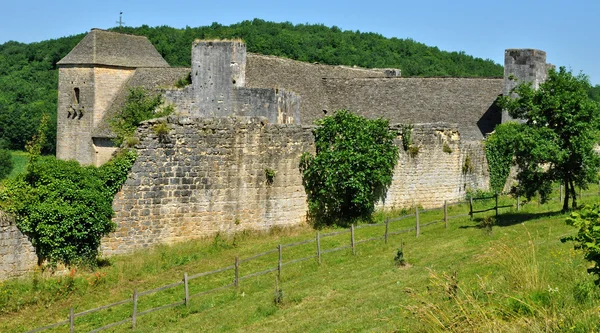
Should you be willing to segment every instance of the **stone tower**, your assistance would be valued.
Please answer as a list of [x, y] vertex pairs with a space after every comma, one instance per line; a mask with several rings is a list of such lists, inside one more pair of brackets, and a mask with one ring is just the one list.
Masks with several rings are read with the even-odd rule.
[[109, 159], [115, 149], [109, 137], [94, 137], [93, 132], [102, 122], [106, 112], [116, 97], [137, 68], [159, 68], [170, 67], [145, 37], [129, 35], [93, 29], [80, 42], [70, 53], [57, 63], [59, 67], [58, 105], [57, 120], [57, 158], [65, 160], [76, 160], [85, 165], [100, 165]]
[[243, 88], [245, 84], [246, 48], [243, 42], [239, 41], [228, 41], [224, 40], [206, 41], [194, 41], [192, 48], [192, 86], [195, 93], [196, 102], [200, 107], [201, 116], [215, 116], [228, 115], [233, 113], [234, 88]]
[[[546, 81], [548, 70], [552, 65], [546, 63], [546, 52], [535, 49], [505, 49], [504, 77], [504, 95], [508, 96], [511, 90], [519, 84], [525, 82], [532, 82], [533, 88], [537, 89], [542, 82]], [[502, 122], [513, 120], [506, 111], [502, 111]]]

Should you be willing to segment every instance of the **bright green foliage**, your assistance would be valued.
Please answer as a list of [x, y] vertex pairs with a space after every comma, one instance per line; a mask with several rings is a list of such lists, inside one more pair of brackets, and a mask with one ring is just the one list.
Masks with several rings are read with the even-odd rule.
[[514, 154], [514, 142], [515, 138], [519, 132], [519, 124], [515, 122], [508, 122], [497, 126], [492, 134], [485, 139], [485, 149], [490, 177], [490, 188], [495, 192], [501, 193], [508, 177], [512, 163]]
[[566, 192], [563, 210], [567, 210], [572, 197], [572, 209], [577, 207], [575, 186], [586, 188], [588, 183], [597, 181], [600, 158], [594, 151], [594, 146], [598, 141], [598, 131], [600, 124], [600, 110], [598, 104], [587, 96], [590, 86], [587, 77], [581, 74], [576, 77], [562, 66], [559, 70], [551, 69], [548, 74], [548, 79], [536, 90], [528, 83], [518, 85], [513, 91], [519, 96], [515, 99], [506, 96], [501, 99], [501, 106], [507, 110], [512, 117], [525, 120], [514, 140], [516, 163], [520, 169], [517, 178], [519, 185], [517, 192], [524, 195], [529, 199], [539, 192], [543, 201], [547, 200], [551, 190], [552, 182], [558, 181], [564, 183]]
[[11, 172], [14, 166], [14, 165], [10, 151], [0, 149], [0, 180], [6, 178]]
[[588, 269], [588, 273], [591, 273], [597, 276], [596, 284], [600, 286], [600, 205], [595, 203], [592, 207], [587, 205], [578, 212], [573, 212], [566, 222], [569, 225], [575, 226], [579, 229], [577, 235], [563, 238], [560, 241], [571, 241], [575, 242], [575, 249], [583, 251], [585, 260], [592, 262], [593, 266]]
[[152, 95], [142, 87], [130, 88], [128, 97], [125, 105], [118, 115], [110, 121], [111, 129], [118, 135], [114, 142], [120, 146], [124, 140], [134, 135], [135, 131], [141, 122], [150, 119], [165, 116], [173, 111], [173, 107], [167, 107], [161, 108], [163, 101], [162, 95], [158, 94]]
[[135, 159], [135, 152], [125, 152], [99, 168], [91, 166], [83, 167], [74, 161], [64, 161], [51, 157], [38, 157], [30, 161], [26, 172], [15, 179], [7, 182], [5, 187], [0, 192], [0, 208], [15, 215], [18, 228], [31, 238], [40, 262], [46, 260], [52, 264], [62, 262], [68, 265], [77, 264], [94, 265], [101, 238], [116, 228], [111, 219], [113, 214], [112, 203], [114, 196], [124, 182]]
[[306, 153], [302, 156], [300, 167], [303, 177], [303, 183], [307, 193], [310, 216], [316, 224], [344, 224], [359, 218], [369, 218], [377, 201], [384, 198], [387, 190], [392, 181], [393, 171], [398, 159], [398, 148], [394, 143], [395, 134], [389, 131], [388, 121], [382, 119], [370, 120], [353, 114], [345, 110], [341, 110], [316, 122], [318, 127], [313, 130], [315, 138], [316, 156]]

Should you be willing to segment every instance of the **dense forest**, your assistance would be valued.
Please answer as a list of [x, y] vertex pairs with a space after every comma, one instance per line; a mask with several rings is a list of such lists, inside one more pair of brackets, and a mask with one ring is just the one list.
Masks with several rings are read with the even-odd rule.
[[[194, 39], [211, 39], [240, 38], [245, 41], [249, 52], [286, 57], [302, 61], [365, 67], [381, 67], [400, 68], [403, 76], [503, 76], [503, 67], [491, 61], [473, 57], [461, 52], [446, 52], [409, 39], [386, 38], [379, 34], [354, 31], [343, 31], [338, 28], [315, 24], [276, 23], [256, 19], [227, 26], [216, 23], [202, 27], [179, 29], [166, 26], [158, 27], [145, 26], [116, 28], [111, 30], [148, 37], [159, 52], [172, 66], [190, 66], [191, 44]], [[86, 34], [27, 44], [10, 41], [0, 45], [0, 148], [23, 149], [25, 143], [34, 133], [44, 112], [51, 116], [47, 145], [43, 148], [46, 153], [54, 153], [56, 130], [56, 106], [58, 77], [56, 63], [68, 53]]]

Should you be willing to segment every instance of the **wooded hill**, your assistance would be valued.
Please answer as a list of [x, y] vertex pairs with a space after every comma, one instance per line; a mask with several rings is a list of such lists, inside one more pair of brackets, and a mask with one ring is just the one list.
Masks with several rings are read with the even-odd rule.
[[[466, 76], [499, 77], [503, 75], [503, 67], [491, 61], [467, 55], [463, 52], [446, 52], [409, 39], [387, 38], [379, 34], [354, 31], [343, 31], [337, 27], [328, 27], [318, 24], [306, 24], [276, 23], [255, 19], [227, 26], [216, 23], [202, 27], [179, 29], [166, 26], [156, 27], [142, 26], [137, 28], [127, 27], [111, 29], [120, 32], [146, 36], [171, 66], [190, 66], [191, 46], [194, 39], [225, 39], [240, 38], [245, 41], [249, 52], [285, 57], [297, 60], [325, 64], [367, 67], [400, 68], [403, 76], [447, 76], [462, 77]], [[45, 153], [53, 153], [55, 149], [58, 73], [56, 63], [68, 53], [86, 34], [82, 34], [34, 43], [26, 44], [11, 41], [0, 45], [0, 148], [23, 149], [26, 141], [33, 135], [43, 114], [47, 113], [51, 115], [48, 142], [44, 149]]]

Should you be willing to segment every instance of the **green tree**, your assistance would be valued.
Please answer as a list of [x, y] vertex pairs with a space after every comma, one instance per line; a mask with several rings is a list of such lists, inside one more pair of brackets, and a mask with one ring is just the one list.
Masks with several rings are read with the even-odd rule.
[[544, 202], [551, 192], [551, 182], [558, 181], [564, 183], [566, 193], [562, 210], [568, 210], [571, 197], [573, 209], [577, 207], [575, 186], [586, 188], [588, 183], [597, 181], [600, 159], [593, 149], [598, 140], [598, 131], [600, 124], [600, 110], [598, 104], [588, 97], [590, 86], [587, 76], [580, 74], [576, 76], [562, 66], [558, 71], [552, 68], [549, 72], [547, 80], [536, 89], [529, 83], [520, 84], [512, 91], [517, 97], [504, 96], [501, 100], [501, 106], [505, 108], [513, 118], [524, 120], [514, 142], [516, 161], [519, 171], [517, 177], [519, 184], [518, 191], [529, 199], [539, 192]]
[[389, 131], [388, 121], [383, 119], [370, 120], [353, 114], [346, 110], [341, 110], [316, 122], [317, 126], [313, 131], [315, 138], [316, 155], [304, 153], [299, 166], [303, 176], [303, 183], [308, 196], [309, 215], [316, 224], [345, 224], [359, 218], [369, 218], [374, 209], [376, 202], [384, 198], [388, 188], [392, 181], [393, 171], [398, 159], [398, 147], [394, 144], [395, 134]]
[[14, 165], [10, 151], [0, 149], [0, 180], [6, 178], [11, 172], [14, 166]]

